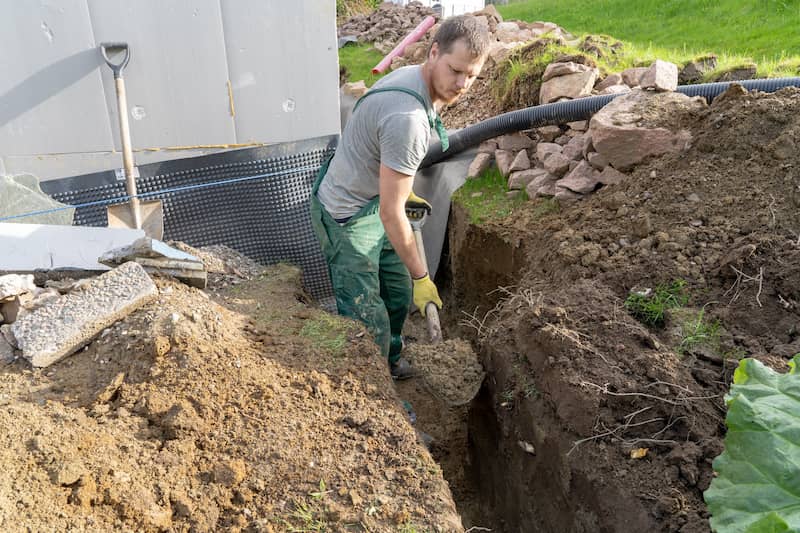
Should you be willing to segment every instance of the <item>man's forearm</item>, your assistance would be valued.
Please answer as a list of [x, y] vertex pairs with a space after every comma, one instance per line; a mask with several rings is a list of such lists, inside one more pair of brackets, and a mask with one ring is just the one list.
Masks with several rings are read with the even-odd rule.
[[427, 273], [427, 265], [423, 264], [417, 252], [416, 244], [414, 238], [413, 232], [403, 210], [402, 214], [381, 212], [381, 217], [387, 237], [401, 260], [407, 267], [412, 278], [419, 278], [423, 276]]

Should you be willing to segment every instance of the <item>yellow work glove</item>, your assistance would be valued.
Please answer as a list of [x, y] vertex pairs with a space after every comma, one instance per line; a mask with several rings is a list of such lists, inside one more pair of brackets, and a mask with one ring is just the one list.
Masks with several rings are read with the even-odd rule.
[[418, 196], [412, 191], [409, 195], [405, 205], [406, 208], [424, 208], [429, 216], [432, 210], [432, 206], [424, 199]]
[[425, 307], [430, 302], [434, 303], [440, 310], [442, 307], [442, 302], [438, 294], [438, 291], [435, 285], [427, 273], [421, 278], [417, 279], [413, 279], [413, 301], [424, 318], [426, 316]]

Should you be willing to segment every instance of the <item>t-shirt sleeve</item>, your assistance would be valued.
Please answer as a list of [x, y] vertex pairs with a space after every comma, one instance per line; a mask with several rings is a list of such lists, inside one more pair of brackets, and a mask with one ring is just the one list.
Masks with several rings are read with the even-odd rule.
[[430, 138], [430, 129], [426, 120], [420, 112], [395, 112], [388, 115], [380, 122], [378, 130], [378, 138], [380, 146], [380, 154], [381, 163], [398, 172], [408, 175], [414, 175], [427, 152]]

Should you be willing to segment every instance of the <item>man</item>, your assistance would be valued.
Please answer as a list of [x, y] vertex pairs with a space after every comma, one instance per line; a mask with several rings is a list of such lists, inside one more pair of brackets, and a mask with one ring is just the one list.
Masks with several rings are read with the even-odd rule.
[[339, 313], [364, 322], [389, 362], [392, 376], [396, 379], [410, 378], [414, 370], [400, 354], [403, 346], [401, 331], [413, 296], [413, 302], [425, 316], [425, 304], [432, 302], [442, 308], [438, 292], [417, 252], [412, 231], [404, 210], [407, 199], [431, 207], [411, 192], [414, 176], [427, 151], [432, 128], [446, 147], [446, 134], [436, 112], [442, 105], [452, 103], [471, 86], [482, 68], [489, 46], [488, 32], [473, 16], [457, 16], [444, 21], [434, 37], [425, 64], [402, 68], [383, 78], [357, 102], [332, 160], [320, 172], [312, 196], [312, 220], [329, 267]]

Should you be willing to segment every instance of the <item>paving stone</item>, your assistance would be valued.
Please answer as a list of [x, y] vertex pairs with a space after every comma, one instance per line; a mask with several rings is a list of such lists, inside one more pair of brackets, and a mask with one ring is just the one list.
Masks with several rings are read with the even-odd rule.
[[128, 262], [94, 279], [84, 291], [64, 295], [58, 301], [32, 312], [13, 324], [11, 330], [24, 357], [35, 367], [46, 367], [77, 351], [106, 328], [156, 297], [158, 293], [157, 288], [142, 266], [133, 262]]

